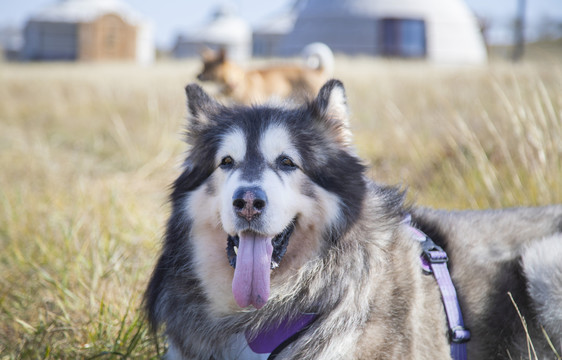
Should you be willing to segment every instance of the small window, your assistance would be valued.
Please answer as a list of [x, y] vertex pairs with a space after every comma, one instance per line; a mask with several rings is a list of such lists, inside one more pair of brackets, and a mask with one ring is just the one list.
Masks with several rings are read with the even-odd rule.
[[379, 38], [381, 54], [385, 56], [391, 56], [415, 58], [426, 56], [426, 38], [425, 21], [417, 19], [392, 19], [389, 18], [380, 20], [380, 33]]

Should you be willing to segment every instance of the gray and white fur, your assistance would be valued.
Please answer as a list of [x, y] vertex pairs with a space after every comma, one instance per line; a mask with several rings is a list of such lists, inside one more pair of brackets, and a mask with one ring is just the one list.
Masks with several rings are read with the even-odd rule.
[[[161, 253], [145, 294], [145, 307], [153, 329], [163, 328], [169, 343], [168, 359], [249, 359], [242, 337], [245, 332], [255, 334], [268, 324], [304, 313], [315, 313], [319, 317], [301, 337], [282, 351], [276, 359], [450, 359], [445, 313], [434, 277], [423, 275], [420, 266], [420, 248], [403, 218], [411, 213], [416, 225], [448, 252], [450, 269], [467, 327], [473, 332], [468, 347], [469, 359], [502, 359], [527, 357], [527, 338], [521, 321], [508, 293], [512, 295], [529, 329], [538, 358], [556, 358], [540, 327], [544, 327], [557, 351], [562, 355], [562, 206], [482, 211], [446, 212], [407, 206], [402, 189], [375, 183], [366, 177], [366, 168], [353, 149], [344, 87], [338, 80], [327, 82], [314, 100], [298, 107], [275, 105], [225, 107], [209, 97], [198, 85], [186, 86], [189, 119], [186, 137], [190, 147], [182, 173], [174, 183], [170, 197], [172, 208]], [[262, 265], [240, 253], [249, 246], [266, 256], [286, 251], [278, 263]], [[230, 265], [226, 249], [228, 236], [240, 239], [235, 269]], [[291, 229], [288, 244], [271, 246], [271, 242]], [[248, 260], [257, 270], [251, 275], [242, 272]]]

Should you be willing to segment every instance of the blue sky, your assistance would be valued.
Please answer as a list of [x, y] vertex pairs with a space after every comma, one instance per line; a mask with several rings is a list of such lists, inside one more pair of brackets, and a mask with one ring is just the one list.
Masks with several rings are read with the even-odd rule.
[[[178, 33], [194, 29], [206, 22], [214, 9], [223, 4], [234, 4], [239, 14], [253, 25], [257, 24], [265, 16], [274, 14], [290, 6], [294, 0], [140, 0], [123, 0], [131, 5], [144, 15], [152, 19], [155, 27], [157, 45], [165, 48], [171, 46]], [[22, 0], [18, 1], [2, 0], [0, 4], [0, 25], [9, 25], [22, 26], [29, 15], [47, 5], [59, 0]], [[465, 0], [471, 9], [479, 15], [492, 19], [492, 24], [506, 26], [511, 18], [515, 15], [517, 0]], [[538, 23], [547, 15], [562, 22], [562, 0], [527, 0], [528, 17], [530, 22]], [[495, 35], [500, 42], [502, 36], [510, 36], [499, 31]]]

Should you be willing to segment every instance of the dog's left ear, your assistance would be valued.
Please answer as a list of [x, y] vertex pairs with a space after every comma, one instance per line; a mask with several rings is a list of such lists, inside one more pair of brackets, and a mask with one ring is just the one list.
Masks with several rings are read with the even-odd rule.
[[187, 97], [188, 119], [192, 125], [201, 125], [208, 124], [211, 120], [212, 116], [218, 112], [221, 106], [218, 102], [211, 98], [199, 85], [193, 83], [188, 85], [187, 85], [185, 89]]
[[318, 119], [325, 122], [329, 130], [338, 142], [346, 146], [351, 144], [351, 133], [349, 129], [349, 112], [345, 90], [342, 82], [338, 80], [332, 79], [327, 82], [320, 90], [318, 95], [312, 104], [313, 115]]
[[203, 61], [208, 62], [212, 61], [215, 57], [215, 53], [210, 47], [206, 46], [203, 46], [199, 48], [199, 52], [201, 57], [203, 60]]

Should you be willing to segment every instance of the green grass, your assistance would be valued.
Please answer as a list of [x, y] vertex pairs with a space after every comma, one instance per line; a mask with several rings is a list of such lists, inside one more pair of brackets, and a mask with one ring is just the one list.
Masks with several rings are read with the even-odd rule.
[[[156, 258], [168, 211], [166, 200], [168, 186], [177, 174], [185, 146], [181, 141], [185, 113], [184, 85], [193, 80], [200, 65], [196, 62], [168, 62], [145, 68], [128, 65], [42, 64], [17, 65], [0, 63], [0, 293], [0, 359], [157, 358], [164, 347], [162, 340], [152, 338], [139, 310], [142, 294]], [[420, 63], [338, 57], [336, 74], [346, 85], [353, 118], [352, 123], [358, 151], [370, 166], [370, 175], [380, 181], [408, 186], [410, 197], [422, 205], [449, 208], [475, 208], [562, 203], [562, 66], [556, 62], [529, 62], [516, 65], [494, 61], [489, 66], [474, 68], [442, 68]]]

